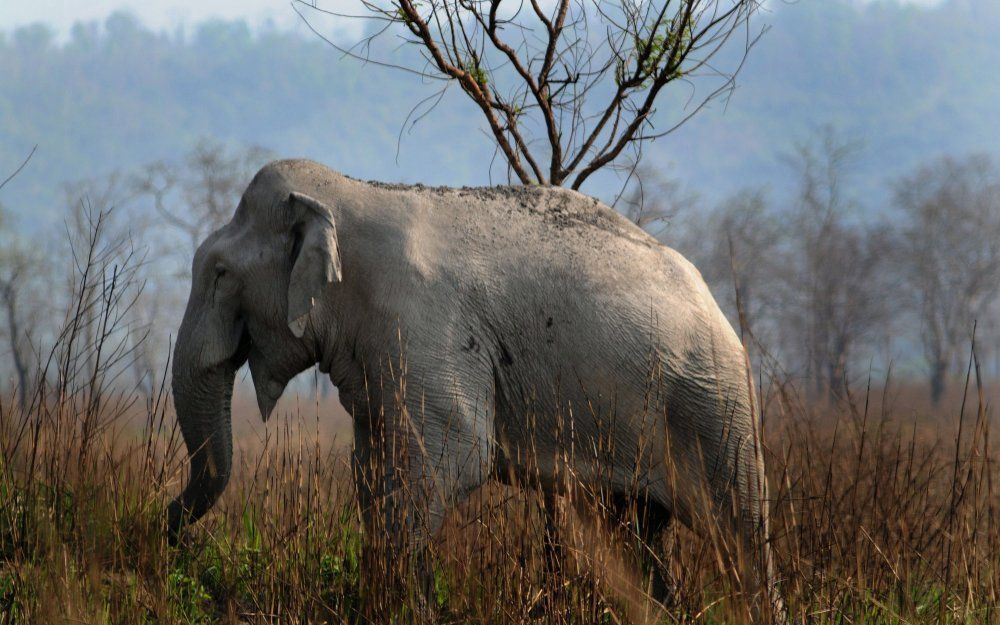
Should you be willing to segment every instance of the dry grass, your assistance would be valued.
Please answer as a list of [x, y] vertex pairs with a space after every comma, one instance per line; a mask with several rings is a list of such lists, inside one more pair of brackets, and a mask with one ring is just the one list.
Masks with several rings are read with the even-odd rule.
[[[116, 377], [131, 348], [113, 331], [128, 300], [105, 287], [88, 296], [84, 279], [76, 311], [45, 362], [37, 390], [22, 409], [16, 401], [0, 402], [0, 623], [368, 623], [380, 616], [404, 623], [413, 617], [412, 600], [395, 601], [386, 585], [388, 572], [367, 566], [373, 539], [362, 531], [347, 463], [348, 423], [332, 400], [286, 401], [270, 425], [259, 425], [252, 401], [238, 397], [234, 479], [216, 509], [188, 532], [180, 548], [168, 547], [164, 529], [165, 503], [183, 487], [184, 459], [169, 402], [162, 388], [150, 398], [117, 388]], [[998, 500], [989, 402], [972, 370], [969, 384], [939, 410], [929, 410], [916, 392], [868, 390], [835, 405], [814, 405], [796, 398], [791, 386], [771, 387], [762, 393], [772, 510], [772, 532], [783, 594], [793, 623], [996, 623], [1000, 530], [995, 522]], [[641, 545], [629, 528], [610, 527], [599, 500], [564, 519], [567, 555], [558, 574], [547, 573], [543, 561], [543, 525], [537, 495], [508, 487], [488, 486], [452, 514], [435, 542], [435, 598], [442, 623], [616, 623], [646, 620], [643, 581], [629, 553], [647, 562], [660, 553], [678, 585], [677, 604], [658, 616], [662, 622], [737, 623], [756, 619], [751, 598], [736, 593], [736, 571], [716, 539], [675, 527], [660, 545]]]
[[[166, 546], [162, 523], [165, 502], [181, 489], [182, 457], [167, 403], [156, 399], [143, 406], [128, 395], [116, 395], [91, 414], [92, 401], [83, 391], [22, 413], [5, 404], [0, 421], [0, 623], [370, 622], [383, 580], [365, 579], [362, 563], [367, 544], [358, 519], [346, 456], [347, 440], [322, 427], [327, 422], [343, 423], [324, 402], [298, 407], [297, 416], [239, 436], [235, 477], [219, 505], [177, 549]], [[872, 393], [841, 405], [810, 411], [778, 395], [765, 402], [775, 545], [785, 595], [793, 620], [822, 623], [990, 623], [996, 620], [1000, 528], [993, 521], [998, 503], [987, 401], [972, 390], [960, 420], [961, 402], [940, 414], [895, 411]], [[435, 593], [443, 622], [542, 623], [614, 623], [635, 620], [635, 596], [621, 590], [642, 582], [619, 554], [617, 563], [580, 518], [570, 519], [566, 562], [558, 578], [546, 577], [542, 560], [542, 520], [536, 495], [492, 485], [454, 513], [438, 539]], [[669, 566], [679, 585], [679, 603], [660, 617], [665, 622], [732, 622], [752, 619], [742, 599], [730, 595], [730, 581], [713, 543], [679, 527], [668, 538]], [[136, 415], [145, 415], [144, 426], [135, 427]]]

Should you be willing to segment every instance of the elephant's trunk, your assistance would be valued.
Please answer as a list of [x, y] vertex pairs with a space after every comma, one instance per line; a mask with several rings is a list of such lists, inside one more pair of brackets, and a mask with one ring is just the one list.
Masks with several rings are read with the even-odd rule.
[[170, 504], [168, 511], [168, 529], [171, 542], [175, 541], [182, 526], [198, 519], [215, 503], [225, 488], [230, 478], [232, 461], [231, 405], [235, 373], [238, 367], [235, 362], [225, 361], [208, 369], [190, 364], [198, 359], [190, 357], [200, 348], [196, 341], [185, 337], [186, 333], [182, 331], [175, 349], [173, 372], [173, 393], [178, 420], [190, 459], [190, 471], [189, 482], [181, 495]]

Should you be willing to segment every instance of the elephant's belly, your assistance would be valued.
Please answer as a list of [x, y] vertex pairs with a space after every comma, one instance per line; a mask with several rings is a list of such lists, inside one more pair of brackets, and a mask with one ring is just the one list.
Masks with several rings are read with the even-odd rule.
[[657, 499], [664, 502], [671, 498], [668, 491], [669, 477], [665, 426], [663, 418], [644, 410], [641, 402], [616, 400], [578, 398], [578, 400], [544, 405], [521, 403], [512, 410], [510, 406], [500, 407], [496, 416], [497, 451], [493, 470], [497, 478], [507, 482], [526, 483], [554, 492], [563, 492], [572, 480], [594, 489], [601, 488], [617, 493], [637, 489], [648, 491]]

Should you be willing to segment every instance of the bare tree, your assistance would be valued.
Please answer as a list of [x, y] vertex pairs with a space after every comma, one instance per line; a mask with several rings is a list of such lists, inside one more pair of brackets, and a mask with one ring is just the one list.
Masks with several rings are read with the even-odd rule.
[[269, 159], [270, 153], [263, 148], [255, 146], [240, 150], [227, 148], [224, 144], [202, 139], [180, 164], [159, 161], [149, 164], [132, 180], [132, 187], [138, 195], [149, 199], [162, 224], [184, 238], [187, 245], [181, 251], [188, 260], [207, 235], [229, 221], [241, 194], [257, 169]]
[[902, 214], [901, 260], [908, 286], [915, 299], [920, 326], [920, 337], [924, 355], [928, 363], [931, 398], [936, 404], [944, 393], [948, 375], [954, 371], [960, 351], [968, 346], [974, 323], [985, 321], [996, 313], [995, 305], [1000, 291], [1000, 170], [987, 155], [975, 155], [962, 159], [945, 157], [918, 167], [895, 184], [895, 204]]
[[777, 248], [783, 237], [783, 230], [764, 190], [747, 188], [740, 190], [707, 211], [702, 208], [697, 194], [685, 188], [680, 181], [640, 165], [635, 172], [635, 181], [629, 193], [622, 198], [620, 209], [626, 218], [679, 251], [697, 267], [731, 320], [737, 321], [736, 294], [738, 290], [746, 318], [756, 320], [765, 318], [766, 285]]
[[124, 213], [116, 220], [112, 214], [120, 209], [105, 211], [85, 198], [70, 206], [66, 220], [66, 236], [60, 240], [66, 254], [56, 260], [60, 272], [71, 288], [68, 297], [50, 302], [49, 311], [56, 311], [54, 334], [48, 348], [41, 354], [36, 397], [39, 402], [54, 392], [61, 405], [72, 405], [74, 437], [81, 442], [79, 447], [80, 463], [85, 464], [86, 456], [94, 451], [88, 444], [94, 434], [127, 416], [136, 398], [126, 376], [135, 369], [133, 362], [144, 340], [144, 330], [133, 326], [130, 312], [143, 293], [141, 250], [134, 245]]
[[[7, 321], [6, 326], [14, 373], [17, 379], [18, 399], [23, 412], [26, 408], [28, 399], [29, 363], [32, 323], [33, 318], [24, 314], [24, 293], [28, 284], [37, 272], [37, 260], [32, 253], [8, 232], [9, 217], [0, 205], [0, 230], [7, 240], [0, 242], [0, 301]], [[35, 145], [30, 152], [17, 168], [0, 182], [0, 191], [24, 169], [36, 151]], [[21, 323], [26, 317], [29, 321], [29, 327], [24, 327]]]
[[[92, 273], [99, 264], [102, 272], [115, 272], [115, 263], [126, 266], [118, 252], [128, 247], [130, 255], [128, 265], [134, 273], [144, 269], [141, 254], [133, 242], [143, 234], [141, 224], [128, 215], [128, 207], [134, 196], [120, 172], [105, 176], [74, 181], [63, 185], [65, 204], [63, 219], [64, 234], [59, 239], [55, 257], [61, 268], [59, 276], [63, 281], [63, 291], [60, 296], [62, 307], [78, 318], [62, 320], [63, 327], [72, 327], [76, 333], [66, 345], [76, 346], [78, 360], [72, 367], [75, 371], [97, 371], [102, 365], [99, 352], [91, 348], [106, 338], [102, 335], [101, 320], [98, 316], [103, 304], [101, 300], [108, 285], [103, 276], [96, 276]], [[147, 329], [133, 318], [127, 327], [134, 332], [137, 345], [142, 344]], [[81, 256], [80, 249], [97, 255], [93, 258]], [[120, 280], [123, 276], [113, 275], [114, 280]], [[129, 276], [130, 281], [137, 276]]]
[[633, 174], [634, 182], [629, 192], [621, 199], [620, 210], [625, 217], [656, 238], [660, 238], [670, 231], [673, 222], [693, 212], [698, 201], [697, 194], [687, 189], [679, 180], [647, 167], [639, 165], [634, 168]]
[[0, 191], [25, 168], [30, 161], [37, 149], [37, 145], [35, 145], [19, 166], [0, 182]]
[[27, 248], [19, 243], [15, 237], [5, 237], [9, 239], [0, 245], [0, 305], [6, 318], [5, 326], [13, 371], [16, 378], [18, 400], [23, 411], [26, 407], [29, 396], [30, 372], [33, 365], [31, 343], [38, 317], [30, 313], [30, 290], [33, 283], [39, 276], [39, 258]]
[[849, 365], [856, 347], [864, 340], [877, 338], [888, 320], [891, 283], [888, 272], [893, 245], [891, 228], [884, 224], [867, 224], [851, 217], [855, 205], [844, 193], [842, 181], [857, 146], [840, 139], [828, 128], [813, 142], [799, 146], [796, 156], [800, 185], [798, 198], [785, 218], [789, 232], [789, 244], [775, 272], [783, 291], [779, 295], [785, 302], [781, 316], [787, 346], [792, 353], [800, 352], [807, 378], [812, 380], [815, 390], [836, 397], [846, 385]]
[[774, 278], [782, 248], [786, 238], [782, 223], [764, 190], [747, 188], [734, 193], [709, 211], [690, 214], [673, 237], [668, 239], [697, 266], [734, 324], [738, 327], [737, 293], [744, 321], [760, 340], [768, 335], [775, 310], [781, 304], [775, 301]]
[[[594, 173], [629, 152], [637, 162], [644, 142], [666, 135], [702, 109], [710, 101], [729, 90], [745, 56], [759, 35], [748, 26], [760, 0], [672, 0], [642, 1], [572, 0], [508, 2], [497, 0], [359, 0], [360, 18], [376, 21], [380, 26], [360, 47], [342, 51], [351, 56], [386, 66], [394, 63], [372, 57], [373, 41], [382, 34], [395, 35], [420, 51], [422, 62], [401, 69], [456, 84], [479, 108], [489, 127], [490, 135], [508, 165], [508, 175], [525, 184], [567, 185], [576, 190]], [[687, 105], [662, 128], [654, 127], [655, 104], [668, 85], [682, 81], [705, 91], [698, 97], [690, 96]], [[728, 71], [712, 61], [731, 39], [740, 39], [742, 55]], [[305, 0], [296, 0], [296, 9], [334, 13]]]
[[[263, 149], [230, 150], [209, 141], [201, 141], [180, 164], [157, 163], [147, 166], [139, 176], [125, 176], [119, 173], [64, 184], [65, 209], [62, 232], [45, 255], [22, 243], [16, 233], [0, 228], [0, 318], [4, 322], [0, 332], [9, 343], [11, 371], [16, 378], [20, 402], [30, 399], [33, 368], [39, 362], [32, 346], [46, 338], [79, 348], [71, 369], [78, 372], [106, 367], [110, 355], [116, 368], [115, 383], [121, 382], [120, 375], [131, 374], [135, 386], [150, 393], [167, 357], [168, 334], [174, 329], [162, 319], [176, 317], [173, 308], [184, 297], [177, 283], [178, 266], [182, 275], [198, 242], [230, 219], [240, 194], [257, 168], [269, 157]], [[120, 297], [126, 285], [130, 298], [115, 305], [116, 352], [102, 354], [90, 347], [108, 339], [98, 312], [105, 309], [107, 288], [115, 288]], [[43, 297], [47, 310], [70, 310], [75, 318], [61, 320], [34, 313]], [[57, 337], [60, 327], [73, 327], [74, 337]], [[46, 273], [57, 266], [70, 268], [64, 273]], [[154, 265], [145, 263], [147, 256], [158, 259]], [[93, 257], [79, 256], [84, 249]], [[149, 337], [155, 327], [158, 336]]]

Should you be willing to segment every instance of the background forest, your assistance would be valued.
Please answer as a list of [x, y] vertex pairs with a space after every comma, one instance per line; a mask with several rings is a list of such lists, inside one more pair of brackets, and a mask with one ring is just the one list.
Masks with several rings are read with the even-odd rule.
[[[736, 323], [734, 285], [740, 284], [752, 331], [788, 372], [809, 380], [817, 392], [874, 374], [926, 378], [940, 396], [946, 375], [958, 373], [976, 321], [980, 357], [989, 374], [997, 372], [998, 166], [991, 159], [1000, 131], [1000, 43], [995, 36], [1000, 6], [988, 0], [954, 0], [928, 8], [892, 3], [813, 2], [772, 3], [758, 18], [769, 27], [749, 56], [735, 90], [674, 132], [646, 147], [641, 170], [596, 175], [583, 190], [616, 206], [695, 261]], [[66, 214], [117, 208], [121, 231], [150, 260], [142, 278], [149, 282], [137, 327], [156, 328], [159, 358], [146, 358], [150, 371], [158, 367], [186, 290], [187, 259], [198, 240], [227, 219], [254, 167], [272, 157], [309, 156], [355, 177], [456, 185], [503, 183], [506, 179], [471, 103], [446, 90], [431, 110], [424, 100], [440, 88], [407, 74], [349, 60], [316, 36], [216, 20], [171, 32], [153, 32], [124, 12], [101, 23], [80, 23], [62, 37], [40, 24], [0, 34], [0, 166], [12, 171], [36, 143], [38, 148], [27, 167], [3, 189], [7, 351], [15, 355], [12, 374], [30, 369], [32, 347], [46, 331], [32, 312], [32, 289], [48, 292], [52, 273], [64, 264]], [[35, 265], [48, 265], [49, 277], [27, 280], [21, 248]], [[656, 115], [666, 121], [685, 107], [684, 100], [667, 97]], [[404, 64], [415, 52], [403, 46], [377, 51]], [[319, 16], [306, 13], [313, 27], [324, 32]]]
[[[350, 421], [317, 369], [304, 373], [288, 389], [269, 423], [260, 423], [244, 369], [234, 398], [235, 462], [229, 489], [178, 549], [167, 544], [163, 508], [180, 489], [188, 460], [170, 401], [170, 351], [188, 291], [192, 253], [208, 233], [228, 221], [253, 172], [272, 158], [310, 157], [357, 178], [453, 185], [501, 184], [509, 180], [474, 107], [457, 89], [347, 58], [309, 30], [214, 20], [166, 31], [149, 28], [126, 12], [59, 33], [42, 23], [0, 33], [0, 623], [369, 623], [372, 609], [389, 604], [382, 577], [361, 565], [374, 540], [362, 530], [349, 465]], [[1000, 7], [996, 0], [946, 0], [935, 3], [845, 0], [774, 1], [753, 18], [768, 29], [751, 52], [733, 90], [666, 137], [644, 145], [642, 162], [599, 172], [581, 189], [607, 203], [696, 264], [747, 346], [754, 365], [770, 486], [771, 536], [791, 623], [996, 623], [1000, 600], [1000, 501], [993, 422], [1000, 354]], [[528, 491], [494, 485], [484, 488], [450, 519], [436, 540], [434, 598], [446, 623], [632, 623], [646, 584], [625, 565], [660, 563], [677, 583], [677, 602], [660, 615], [663, 623], [752, 623], [754, 597], [740, 594], [725, 547], [710, 528], [673, 527], [653, 546], [628, 528], [601, 526], [602, 501], [566, 517], [568, 564], [559, 575], [545, 575], [541, 502]], [[659, 102], [653, 125], [661, 129], [688, 112], [706, 85], [680, 79]], [[340, 46], [354, 43], [337, 24], [306, 10], [311, 26]], [[417, 60], [415, 50], [381, 39], [373, 53], [404, 65]], [[615, 560], [614, 539], [632, 545], [637, 562]], [[737, 50], [719, 55], [722, 65], [740, 62]]]
[[[127, 14], [115, 14], [102, 23], [79, 24], [60, 37], [42, 24], [0, 34], [0, 163], [9, 173], [35, 143], [41, 146], [33, 164], [6, 188], [4, 203], [24, 216], [59, 213], [60, 183], [132, 168], [154, 160], [179, 158], [205, 136], [230, 145], [259, 144], [280, 154], [312, 157], [358, 177], [454, 185], [486, 183], [492, 144], [478, 129], [477, 111], [457, 93], [447, 92], [436, 112], [403, 129], [409, 110], [438, 89], [406, 74], [350, 62], [315, 36], [218, 21], [192, 25], [175, 32], [152, 32]], [[782, 157], [819, 127], [832, 125], [849, 138], [864, 141], [850, 186], [872, 211], [881, 207], [889, 195], [885, 183], [931, 157], [994, 150], [1000, 126], [996, 103], [1000, 97], [1000, 46], [995, 35], [1000, 6], [990, 0], [951, 0], [929, 9], [889, 2], [863, 3], [836, 1], [771, 2], [756, 22], [770, 27], [749, 56], [734, 93], [646, 151], [648, 166], [671, 174], [712, 200], [744, 185], [790, 186]], [[590, 194], [611, 198], [617, 186], [607, 179], [594, 182]], [[662, 103], [661, 118], [682, 107], [683, 102]], [[412, 51], [389, 50], [399, 58]]]

